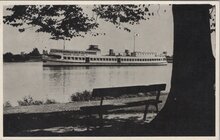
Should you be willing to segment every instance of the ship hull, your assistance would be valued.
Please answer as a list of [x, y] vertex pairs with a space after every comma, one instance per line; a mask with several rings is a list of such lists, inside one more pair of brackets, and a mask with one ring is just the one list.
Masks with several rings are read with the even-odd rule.
[[43, 66], [46, 67], [61, 66], [162, 66], [167, 65], [167, 62], [153, 62], [137, 63], [103, 63], [105, 62], [100, 63], [90, 62], [91, 63], [79, 62], [63, 61], [49, 60], [47, 60], [43, 62]]

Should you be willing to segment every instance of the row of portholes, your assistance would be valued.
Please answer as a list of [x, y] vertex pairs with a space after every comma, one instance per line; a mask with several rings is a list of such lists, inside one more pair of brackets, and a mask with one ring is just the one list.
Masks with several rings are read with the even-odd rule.
[[[124, 58], [120, 58], [121, 61], [158, 61], [167, 60], [164, 58], [165, 59], [160, 58], [152, 59], [138, 59]], [[117, 58], [90, 58], [91, 61], [117, 61]], [[85, 60], [85, 58], [83, 57], [63, 57], [64, 59], [69, 60]]]

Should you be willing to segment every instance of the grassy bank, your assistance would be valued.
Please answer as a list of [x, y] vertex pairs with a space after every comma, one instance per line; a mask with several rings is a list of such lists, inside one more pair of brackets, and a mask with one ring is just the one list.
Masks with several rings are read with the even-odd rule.
[[[4, 124], [4, 136], [118, 136], [127, 135], [125, 136], [133, 135], [132, 133], [143, 135], [151, 135], [145, 132], [145, 125], [153, 119], [155, 114], [152, 112], [156, 109], [153, 106], [149, 108], [149, 113], [147, 114], [147, 118], [145, 122], [142, 121], [145, 106], [132, 107], [117, 109], [112, 111], [108, 114], [104, 114], [104, 127], [101, 129], [96, 129], [100, 122], [97, 114], [94, 114], [88, 121], [87, 115], [80, 111], [80, 107], [87, 106], [99, 105], [100, 101], [94, 100], [92, 101], [78, 101], [67, 103], [46, 104], [36, 105], [22, 106], [10, 107], [4, 108], [4, 118], [3, 116]], [[155, 98], [155, 96], [143, 96], [139, 97], [126, 97], [114, 99], [108, 99], [104, 100], [103, 104], [114, 104], [132, 102]], [[159, 105], [159, 110], [162, 108], [166, 100], [168, 94], [162, 94], [160, 99], [164, 102]], [[90, 129], [87, 130], [88, 125]]]
[[[99, 105], [101, 101], [97, 100], [90, 100], [88, 101], [76, 101], [68, 103], [59, 103], [49, 104], [31, 105], [25, 106], [5, 107], [3, 111], [4, 114], [25, 113], [46, 113], [50, 112], [69, 111], [75, 111], [80, 109], [80, 107], [87, 106]], [[122, 103], [139, 101], [148, 99], [155, 98], [155, 96], [143, 96], [139, 97], [124, 97], [113, 99], [108, 99], [104, 100], [104, 104], [113, 104]], [[162, 94], [160, 98], [163, 102], [163, 104], [166, 100], [167, 94]], [[160, 105], [162, 105], [161, 103]]]

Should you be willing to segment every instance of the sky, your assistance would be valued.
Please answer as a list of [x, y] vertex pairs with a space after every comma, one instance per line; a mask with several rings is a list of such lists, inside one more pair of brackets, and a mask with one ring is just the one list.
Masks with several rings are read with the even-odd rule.
[[[122, 52], [126, 49], [132, 51], [134, 47], [134, 34], [136, 33], [140, 35], [135, 37], [135, 51], [155, 52], [162, 53], [163, 51], [167, 51], [169, 55], [173, 55], [173, 19], [171, 6], [165, 5], [153, 5], [150, 7], [150, 11], [154, 12], [156, 16], [150, 17], [150, 20], [145, 20], [141, 21], [139, 25], [125, 25], [132, 31], [130, 32], [118, 29], [111, 23], [106, 22], [101, 19], [98, 19], [99, 27], [95, 32], [103, 32], [107, 35], [100, 35], [95, 37], [90, 35], [85, 36], [84, 38], [80, 37], [75, 37], [69, 41], [65, 41], [65, 48], [71, 50], [83, 50], [87, 49], [90, 44], [97, 44], [102, 51], [103, 54], [107, 54], [109, 49], [113, 49], [117, 52]], [[41, 53], [43, 49], [49, 50], [53, 48], [58, 49], [63, 49], [63, 41], [61, 40], [58, 41], [49, 39], [51, 35], [44, 33], [36, 33], [34, 28], [26, 30], [25, 32], [20, 33], [16, 27], [3, 24], [3, 53], [10, 52], [15, 54], [23, 52], [27, 53], [33, 50], [33, 48], [38, 48]], [[83, 6], [84, 11], [90, 15], [92, 14], [91, 5], [86, 5], [88, 6]], [[11, 13], [6, 10], [7, 7], [4, 7], [3, 15], [7, 15]], [[166, 12], [163, 11], [166, 10]]]

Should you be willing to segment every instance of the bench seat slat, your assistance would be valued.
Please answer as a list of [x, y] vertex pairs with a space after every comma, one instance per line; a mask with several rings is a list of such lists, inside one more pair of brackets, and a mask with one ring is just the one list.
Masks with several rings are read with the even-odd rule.
[[111, 105], [95, 106], [85, 106], [80, 108], [80, 110], [85, 111], [87, 113], [99, 113], [99, 111], [106, 112], [110, 110], [121, 108], [134, 107], [148, 104], [150, 105], [154, 105], [160, 103], [162, 103], [162, 101], [157, 101], [153, 99], [151, 99], [149, 100], [140, 101], [134, 102], [124, 103], [123, 105], [123, 103]]

